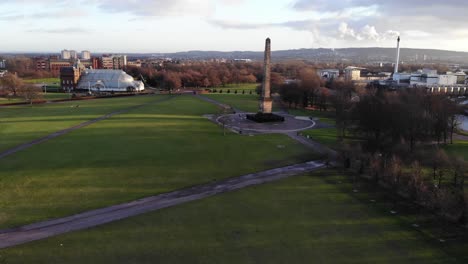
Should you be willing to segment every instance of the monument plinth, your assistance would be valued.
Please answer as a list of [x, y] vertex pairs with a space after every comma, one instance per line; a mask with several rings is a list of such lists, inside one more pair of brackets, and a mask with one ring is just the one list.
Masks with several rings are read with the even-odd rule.
[[264, 73], [262, 87], [262, 91], [260, 103], [260, 108], [258, 113], [254, 115], [247, 115], [247, 119], [257, 122], [261, 123], [268, 122], [284, 122], [284, 117], [277, 115], [273, 114], [272, 111], [273, 101], [271, 97], [271, 40], [267, 37], [265, 46], [264, 65]]

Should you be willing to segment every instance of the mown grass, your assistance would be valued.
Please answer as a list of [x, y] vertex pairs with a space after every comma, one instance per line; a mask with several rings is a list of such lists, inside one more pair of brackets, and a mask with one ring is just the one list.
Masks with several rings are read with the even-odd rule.
[[318, 121], [326, 124], [335, 125], [335, 113], [331, 111], [323, 111], [304, 109], [288, 109], [289, 114], [295, 115], [298, 116], [308, 116], [318, 120]]
[[212, 99], [213, 99], [241, 110], [243, 111], [255, 113], [258, 112], [259, 108], [259, 97], [258, 95], [240, 94], [205, 94], [207, 95], [202, 95]]
[[[287, 165], [313, 159], [315, 155], [298, 143], [283, 135], [242, 136], [230, 133], [223, 137], [222, 129], [210, 121], [202, 117], [203, 114], [216, 113], [218, 108], [197, 98], [189, 96], [179, 96], [163, 103], [149, 105], [81, 129], [0, 160], [0, 227], [10, 227], [52, 218], [60, 217], [91, 209], [102, 207], [210, 181]], [[11, 119], [29, 129], [51, 130], [48, 124], [56, 121], [60, 125], [70, 122], [75, 122], [89, 116], [80, 111], [92, 111], [80, 106], [79, 108], [53, 108], [49, 110], [52, 117], [44, 118], [46, 111], [35, 117], [33, 111], [26, 108], [15, 110], [28, 112], [21, 119], [12, 114]], [[120, 109], [137, 98], [121, 101]], [[77, 110], [80, 114], [67, 116]], [[95, 109], [104, 108], [98, 104]], [[37, 123], [32, 127], [31, 120]], [[11, 127], [20, 131], [16, 126]]]
[[339, 143], [337, 140], [337, 129], [335, 128], [321, 128], [319, 129], [315, 129], [307, 130], [300, 132], [302, 135], [307, 136], [311, 139], [324, 145], [329, 147], [334, 148], [338, 147]]
[[461, 157], [467, 161], [468, 161], [468, 141], [458, 140], [454, 140], [454, 144], [446, 144], [448, 145], [444, 146], [445, 152], [446, 150], [448, 154], [455, 157]]
[[[4, 107], [0, 109], [0, 151], [7, 149], [31, 140], [39, 138], [46, 135], [84, 122], [112, 112], [118, 110], [164, 98], [164, 96], [155, 97], [145, 96], [137, 96], [139, 97], [125, 98], [101, 99], [97, 100], [66, 102], [62, 103], [27, 106]], [[50, 96], [55, 97], [55, 93]]]
[[232, 94], [235, 90], [238, 90], [238, 93], [243, 91], [244, 90], [246, 91], [255, 90], [259, 84], [255, 83], [244, 83], [242, 84], [228, 84], [224, 86], [222, 86], [210, 88], [208, 88], [212, 90], [215, 89], [219, 91], [220, 89], [224, 91], [230, 89]]
[[58, 78], [39, 78], [37, 79], [28, 79], [24, 80], [25, 83], [38, 84], [58, 84], [60, 83], [60, 79]]
[[[467, 263], [466, 242], [455, 239], [440, 243], [438, 235], [425, 228], [426, 215], [407, 216], [403, 213], [395, 215], [389, 214], [390, 204], [377, 194], [363, 189], [358, 193], [352, 193], [354, 186], [343, 176], [334, 171], [324, 171], [233, 192], [135, 217], [88, 230], [64, 235], [8, 249], [2, 250], [0, 260], [6, 263], [192, 263], [409, 263]], [[414, 223], [422, 224], [419, 228], [412, 227]]]

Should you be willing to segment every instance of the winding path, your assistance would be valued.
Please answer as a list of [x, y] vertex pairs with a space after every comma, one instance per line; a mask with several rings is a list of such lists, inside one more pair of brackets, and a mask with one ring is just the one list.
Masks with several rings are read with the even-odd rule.
[[0, 231], [0, 248], [6, 248], [74, 231], [81, 230], [115, 221], [149, 212], [209, 197], [217, 194], [229, 192], [244, 188], [250, 186], [262, 184], [323, 168], [325, 164], [318, 162], [309, 162], [265, 171], [246, 175], [179, 190], [109, 207], [90, 211], [63, 218], [41, 222], [12, 229]]
[[50, 140], [69, 133], [71, 132], [90, 125], [106, 119], [108, 119], [116, 115], [122, 114], [148, 105], [158, 103], [172, 99], [173, 97], [169, 97], [139, 105], [134, 106], [116, 111], [99, 117], [82, 123], [53, 133], [29, 142], [27, 142], [7, 150], [0, 153], [0, 159], [1, 159], [18, 152], [29, 148], [33, 146]]

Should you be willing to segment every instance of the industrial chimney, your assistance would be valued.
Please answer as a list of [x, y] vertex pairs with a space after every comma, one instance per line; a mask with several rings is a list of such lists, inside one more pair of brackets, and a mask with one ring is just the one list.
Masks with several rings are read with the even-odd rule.
[[397, 42], [397, 54], [395, 67], [394, 74], [398, 73], [399, 68], [400, 52], [400, 37], [398, 37]]

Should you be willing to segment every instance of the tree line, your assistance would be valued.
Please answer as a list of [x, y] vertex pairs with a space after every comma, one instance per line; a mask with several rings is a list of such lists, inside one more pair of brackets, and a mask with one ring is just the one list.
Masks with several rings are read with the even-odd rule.
[[[368, 89], [363, 92], [354, 90], [349, 87], [342, 87], [335, 91], [334, 101], [338, 132], [338, 139], [342, 142], [341, 157], [344, 167], [351, 170], [360, 175], [367, 175], [375, 182], [385, 187], [396, 196], [404, 196], [455, 221], [467, 224], [468, 212], [468, 198], [465, 188], [465, 181], [468, 164], [460, 157], [449, 156], [444, 150], [444, 146], [453, 142], [453, 136], [458, 127], [457, 116], [462, 111], [455, 102], [445, 95], [427, 93], [423, 90], [413, 89], [394, 91], [379, 89]], [[357, 96], [360, 100], [352, 101], [353, 94]], [[347, 136], [359, 140], [355, 141], [347, 140]]]

